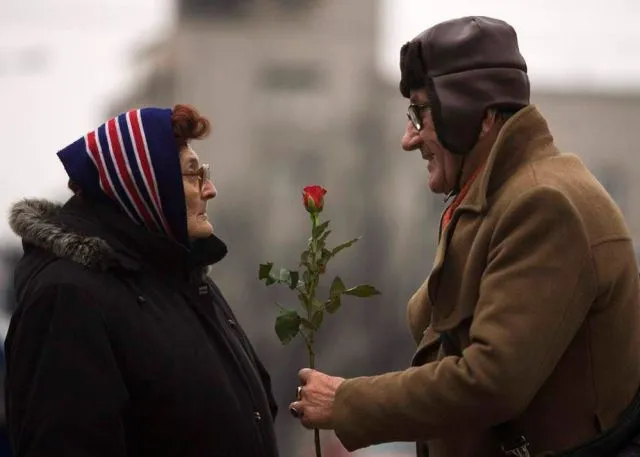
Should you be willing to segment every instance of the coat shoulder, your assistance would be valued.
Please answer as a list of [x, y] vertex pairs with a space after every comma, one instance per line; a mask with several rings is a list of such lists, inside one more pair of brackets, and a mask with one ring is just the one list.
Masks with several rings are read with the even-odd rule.
[[566, 195], [581, 217], [593, 246], [612, 240], [617, 241], [622, 240], [631, 241], [631, 233], [619, 206], [612, 196], [576, 155], [566, 154], [557, 158], [558, 163], [562, 158], [562, 166], [548, 166], [542, 163], [537, 169], [540, 184], [552, 185], [559, 189]]
[[500, 191], [496, 193], [491, 206], [503, 210], [519, 198], [535, 190], [544, 188], [555, 191], [566, 201], [567, 207], [578, 214], [584, 226], [591, 245], [595, 245], [610, 240], [631, 239], [631, 234], [620, 208], [608, 192], [578, 157], [572, 154], [561, 154], [532, 162], [520, 168], [505, 184]]
[[[80, 295], [93, 297], [97, 305], [108, 302], [113, 302], [108, 297], [118, 297], [118, 301], [122, 300], [125, 289], [121, 281], [110, 271], [101, 271], [89, 268], [70, 259], [55, 257], [46, 252], [41, 251], [28, 253], [19, 264], [16, 270], [16, 284], [17, 296], [19, 305], [27, 306], [45, 292], [55, 289], [77, 290]], [[19, 275], [25, 276], [18, 280]]]

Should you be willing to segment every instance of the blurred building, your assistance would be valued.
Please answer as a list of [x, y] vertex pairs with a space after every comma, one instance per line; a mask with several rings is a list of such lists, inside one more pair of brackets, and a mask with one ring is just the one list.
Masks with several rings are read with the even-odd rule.
[[[333, 233], [328, 240], [335, 244], [362, 234], [364, 239], [338, 258], [328, 271], [340, 273], [347, 284], [364, 281], [375, 284], [384, 295], [362, 302], [354, 300], [326, 320], [318, 341], [319, 368], [337, 375], [352, 376], [405, 368], [413, 350], [405, 325], [405, 302], [430, 271], [442, 201], [430, 195], [426, 187], [426, 166], [417, 155], [400, 151], [399, 143], [406, 121], [406, 101], [400, 96], [396, 82], [383, 81], [377, 70], [375, 53], [380, 35], [376, 0], [181, 0], [174, 32], [163, 42], [141, 51], [135, 62], [148, 76], [124, 98], [115, 102], [108, 116], [139, 106], [191, 103], [213, 121], [213, 136], [194, 146], [204, 161], [211, 161], [219, 194], [209, 208], [218, 233], [230, 247], [229, 257], [212, 271], [270, 369], [282, 413], [277, 426], [284, 457], [293, 454], [301, 439], [310, 452], [312, 437], [285, 413], [296, 386], [296, 371], [306, 363], [302, 344], [281, 347], [272, 329], [276, 313], [274, 301], [295, 307], [295, 297], [287, 290], [268, 289], [256, 280], [258, 264], [267, 260], [286, 267], [294, 267], [308, 236], [308, 220], [300, 204], [301, 187], [313, 183], [327, 187], [325, 217], [332, 220]], [[640, 166], [633, 158], [633, 150], [640, 141], [640, 131], [633, 122], [640, 117], [640, 96], [537, 91], [533, 98], [548, 118], [561, 148], [579, 153], [621, 205], [636, 236], [640, 241], [640, 212], [633, 206], [632, 193], [639, 185]]]

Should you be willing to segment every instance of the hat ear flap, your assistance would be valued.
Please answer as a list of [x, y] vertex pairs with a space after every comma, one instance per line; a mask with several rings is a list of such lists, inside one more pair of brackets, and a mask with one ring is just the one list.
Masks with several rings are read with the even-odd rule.
[[426, 85], [427, 74], [422, 55], [422, 44], [419, 39], [403, 44], [400, 53], [400, 68], [401, 72], [400, 91], [405, 98], [409, 98], [410, 94], [410, 90], [423, 89]]

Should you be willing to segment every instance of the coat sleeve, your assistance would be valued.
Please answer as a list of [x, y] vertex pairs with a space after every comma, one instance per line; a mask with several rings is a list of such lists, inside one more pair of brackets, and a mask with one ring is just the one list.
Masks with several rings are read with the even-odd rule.
[[70, 457], [117, 457], [126, 455], [125, 440], [122, 413], [128, 401], [128, 394], [112, 351], [105, 322], [92, 297], [73, 285], [55, 285], [41, 291], [33, 300], [23, 304], [14, 315], [5, 345], [7, 353], [7, 373], [6, 392], [9, 432], [15, 457], [65, 456]]
[[512, 201], [496, 226], [491, 242], [487, 265], [480, 287], [476, 309], [470, 329], [470, 344], [459, 357], [450, 356], [436, 362], [398, 372], [347, 380], [337, 390], [334, 405], [334, 424], [337, 435], [349, 451], [383, 442], [428, 440], [468, 428], [488, 428], [521, 414], [550, 374], [582, 324], [596, 293], [596, 280], [587, 237], [581, 218], [572, 204], [561, 192], [538, 186]]

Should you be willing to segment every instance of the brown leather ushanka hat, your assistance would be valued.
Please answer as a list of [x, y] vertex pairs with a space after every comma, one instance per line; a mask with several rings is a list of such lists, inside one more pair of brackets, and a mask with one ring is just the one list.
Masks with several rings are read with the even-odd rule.
[[530, 88], [526, 63], [519, 50], [516, 32], [510, 25], [501, 20], [480, 16], [472, 16], [455, 19], [440, 23], [426, 30], [409, 42], [402, 46], [400, 54], [401, 81], [400, 90], [403, 96], [409, 98], [409, 90], [425, 88], [430, 102], [433, 121], [439, 141], [452, 153], [467, 154], [476, 143], [486, 109], [494, 107], [512, 110], [517, 110], [529, 104]]

